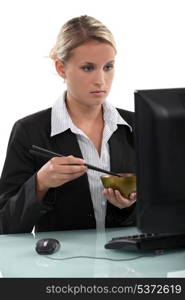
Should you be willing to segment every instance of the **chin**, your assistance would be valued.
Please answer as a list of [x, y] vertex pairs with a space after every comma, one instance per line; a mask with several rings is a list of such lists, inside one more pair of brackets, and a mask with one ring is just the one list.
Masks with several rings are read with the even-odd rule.
[[91, 97], [90, 97], [93, 101], [98, 102], [104, 102], [107, 96], [107, 94], [103, 93], [105, 94], [91, 94]]
[[99, 103], [99, 105], [104, 103], [106, 98], [104, 97], [100, 98], [102, 99], [98, 98], [100, 99], [95, 99], [92, 101], [90, 102], [96, 105], [98, 105]]

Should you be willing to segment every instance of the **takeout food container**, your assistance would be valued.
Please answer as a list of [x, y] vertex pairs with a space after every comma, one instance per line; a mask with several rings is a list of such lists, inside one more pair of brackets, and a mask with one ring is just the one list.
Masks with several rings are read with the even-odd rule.
[[104, 188], [110, 188], [114, 189], [119, 190], [123, 197], [129, 198], [129, 196], [132, 192], [136, 192], [136, 175], [133, 173], [121, 173], [123, 174], [118, 174], [122, 176], [121, 177], [109, 175], [103, 175], [100, 177]]

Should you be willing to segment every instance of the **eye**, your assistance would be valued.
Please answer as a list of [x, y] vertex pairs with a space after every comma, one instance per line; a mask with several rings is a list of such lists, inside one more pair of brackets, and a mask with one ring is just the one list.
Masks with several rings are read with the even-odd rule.
[[106, 71], [112, 70], [114, 68], [113, 64], [109, 64], [105, 66], [104, 69]]
[[86, 72], [90, 72], [95, 69], [94, 68], [94, 67], [90, 65], [84, 65], [86, 66], [82, 66], [81, 69]]

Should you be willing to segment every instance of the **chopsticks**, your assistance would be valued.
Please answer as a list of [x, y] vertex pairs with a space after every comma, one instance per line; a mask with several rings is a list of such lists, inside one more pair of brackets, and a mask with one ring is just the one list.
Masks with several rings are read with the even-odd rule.
[[[64, 157], [64, 155], [50, 151], [41, 147], [34, 145], [32, 145], [32, 149], [29, 149], [29, 152], [34, 155], [42, 157], [50, 158], [50, 159], [54, 157]], [[89, 164], [85, 163], [84, 165], [88, 167], [87, 168], [103, 173], [104, 173], [115, 176], [120, 177], [122, 176], [116, 173], [99, 168]]]

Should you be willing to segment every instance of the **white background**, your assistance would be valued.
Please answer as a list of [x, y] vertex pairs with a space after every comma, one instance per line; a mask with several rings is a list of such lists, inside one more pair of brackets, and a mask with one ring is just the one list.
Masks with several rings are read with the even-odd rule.
[[185, 0], [90, 0], [5, 0], [0, 2], [0, 124], [0, 170], [2, 169], [11, 128], [16, 120], [27, 115], [51, 106], [65, 87], [61, 79], [57, 76], [52, 63], [48, 57], [49, 52], [54, 44], [60, 28], [65, 22], [71, 18], [85, 14], [95, 17], [104, 23], [113, 33], [117, 43], [118, 52], [116, 66], [116, 74], [109, 101], [117, 107], [134, 110], [134, 98], [133, 94], [136, 89], [179, 87], [185, 87]]

